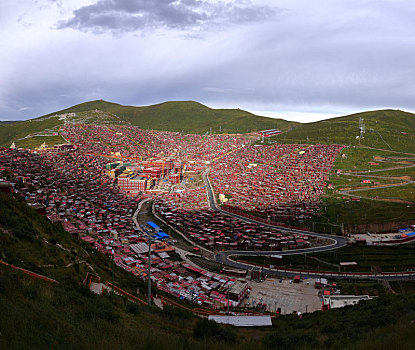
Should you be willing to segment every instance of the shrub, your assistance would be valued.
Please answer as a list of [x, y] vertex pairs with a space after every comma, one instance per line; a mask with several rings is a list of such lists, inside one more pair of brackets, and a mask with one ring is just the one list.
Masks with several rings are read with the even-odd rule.
[[162, 315], [167, 318], [170, 319], [178, 318], [183, 319], [189, 319], [192, 317], [192, 313], [189, 311], [176, 307], [168, 305], [163, 306], [163, 311]]
[[[33, 300], [36, 300], [39, 296], [38, 288], [36, 287], [34, 283], [25, 283], [24, 286], [23, 292], [25, 296]], [[31, 280], [30, 282], [32, 282]]]
[[213, 321], [205, 319], [199, 319], [193, 329], [193, 334], [195, 338], [203, 339], [207, 340], [207, 339], [226, 342], [228, 343], [235, 342], [236, 338], [236, 333], [234, 329], [227, 327], [221, 325]]
[[298, 347], [302, 347], [319, 348], [319, 344], [317, 340], [313, 337], [309, 335], [300, 333], [296, 334], [273, 333], [273, 334], [268, 335], [264, 338], [263, 342], [266, 347], [272, 349], [290, 350]]
[[111, 308], [107, 308], [103, 307], [98, 309], [96, 314], [97, 316], [98, 317], [112, 323], [118, 323], [120, 318], [118, 314]]
[[136, 314], [138, 314], [139, 310], [139, 308], [137, 304], [129, 301], [127, 301], [126, 306], [126, 308], [127, 312], [128, 312], [135, 315]]

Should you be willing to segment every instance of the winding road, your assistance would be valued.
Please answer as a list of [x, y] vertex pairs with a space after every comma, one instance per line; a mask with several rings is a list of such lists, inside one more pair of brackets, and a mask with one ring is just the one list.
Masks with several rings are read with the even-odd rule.
[[[254, 265], [229, 259], [232, 256], [268, 256], [277, 254], [280, 255], [293, 255], [328, 251], [338, 249], [347, 245], [347, 239], [343, 237], [308, 231], [283, 227], [264, 223], [232, 213], [223, 210], [218, 207], [216, 201], [208, 175], [209, 169], [202, 176], [206, 187], [208, 200], [210, 207], [214, 210], [222, 213], [245, 221], [250, 223], [254, 223], [278, 230], [284, 232], [301, 233], [309, 236], [323, 238], [333, 242], [327, 245], [302, 249], [283, 251], [252, 251], [236, 250], [222, 251], [218, 253], [215, 258], [217, 262], [237, 269], [250, 270], [256, 266]], [[279, 276], [290, 276], [299, 275], [311, 277], [329, 277], [343, 279], [364, 279], [387, 280], [406, 280], [415, 278], [415, 272], [391, 273], [372, 274], [370, 273], [348, 273], [320, 271], [314, 271], [279, 269], [273, 269], [262, 267], [262, 272], [268, 275]]]

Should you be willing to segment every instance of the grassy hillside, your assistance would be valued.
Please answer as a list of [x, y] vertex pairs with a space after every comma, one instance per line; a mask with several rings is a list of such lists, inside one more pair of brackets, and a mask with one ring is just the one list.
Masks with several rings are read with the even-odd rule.
[[44, 117], [25, 121], [21, 121], [10, 124], [8, 123], [4, 124], [0, 124], [0, 146], [9, 147], [15, 141], [17, 145], [19, 140], [30, 134], [42, 132], [48, 132], [53, 129], [57, 130], [56, 128], [62, 124], [58, 117]]
[[359, 145], [359, 139], [355, 138], [360, 134], [359, 125], [359, 118], [363, 118], [366, 129], [363, 139], [360, 140], [360, 144], [365, 146], [383, 149], [405, 152], [415, 152], [415, 115], [411, 113], [398, 110], [379, 110], [350, 115], [317, 122], [298, 125], [295, 129], [289, 131], [283, 134], [276, 136], [275, 139], [280, 142], [294, 143], [301, 142], [305, 143], [310, 142], [317, 143], [332, 143], [350, 145]]
[[126, 106], [101, 100], [84, 103], [37, 118], [12, 124], [0, 124], [0, 146], [9, 146], [12, 142], [31, 134], [53, 129], [56, 131], [64, 122], [56, 116], [69, 113], [77, 113], [69, 118], [90, 123], [111, 123], [115, 124], [128, 123], [147, 129], [173, 131], [182, 131], [186, 133], [205, 133], [209, 131], [216, 133], [243, 133], [273, 128], [288, 129], [297, 123], [290, 122], [280, 119], [275, 119], [257, 116], [245, 111], [237, 109], [212, 109], [194, 101], [187, 101], [167, 102], [155, 105], [143, 107]]
[[[260, 329], [238, 329], [221, 326], [195, 317], [180, 309], [169, 307], [162, 311], [154, 307], [139, 306], [119, 297], [110, 295], [96, 296], [80, 284], [89, 264], [105, 279], [110, 277], [110, 263], [107, 257], [93, 255], [88, 245], [82, 245], [63, 230], [60, 225], [53, 224], [37, 214], [22, 201], [13, 199], [0, 193], [0, 257], [7, 262], [30, 269], [54, 278], [60, 283], [51, 284], [33, 279], [0, 264], [0, 349], [7, 349], [156, 349], [259, 349], [389, 349], [393, 348], [410, 349], [415, 341], [415, 334], [412, 321], [415, 317], [415, 297], [412, 285], [400, 284], [393, 287], [408, 294], [388, 295], [351, 307], [320, 313], [307, 314], [301, 319], [293, 315], [274, 319], [273, 327]], [[115, 283], [133, 293], [139, 285], [140, 291], [146, 289], [139, 280], [120, 269], [115, 270]]]
[[224, 132], [229, 133], [243, 133], [273, 128], [277, 128], [286, 129], [295, 124], [279, 119], [260, 117], [245, 111], [237, 109], [211, 109], [199, 103], [190, 101], [184, 102], [167, 102], [151, 106], [139, 108], [130, 107], [124, 111], [120, 111], [118, 115], [121, 115], [129, 120], [133, 124], [149, 129], [153, 129], [177, 131], [183, 131], [189, 133], [205, 133], [211, 130], [216, 133]]
[[101, 111], [96, 111], [95, 109], [85, 110], [81, 109], [74, 114], [62, 111], [46, 115], [38, 118], [12, 123], [0, 124], [0, 146], [9, 147], [13, 141], [17, 147], [30, 148], [34, 148], [40, 146], [44, 141], [49, 147], [58, 144], [66, 142], [61, 136], [57, 135], [59, 129], [64, 123], [65, 118], [71, 122], [81, 122], [91, 124], [126, 124], [127, 122], [118, 118], [110, 113]]
[[[192, 332], [198, 322], [191, 314], [170, 307], [163, 311], [138, 305], [116, 296], [112, 299], [110, 295], [96, 296], [91, 294], [87, 288], [68, 278], [57, 284], [36, 281], [5, 268], [0, 267], [0, 327], [1, 331], [0, 348], [5, 349], [150, 349], [222, 349], [226, 343], [218, 341], [206, 342], [199, 337], [193, 337]], [[234, 337], [232, 329], [217, 326], [218, 330], [224, 330]]]
[[[84, 279], [86, 272], [94, 270], [102, 279], [111, 281], [111, 262], [109, 258], [95, 252], [89, 245], [82, 243], [65, 232], [60, 224], [53, 224], [38, 214], [23, 201], [0, 193], [0, 258], [8, 263], [54, 278], [59, 283], [55, 284], [29, 278], [21, 272], [0, 264], [0, 349], [94, 349], [98, 348], [115, 349], [182, 349], [186, 348], [203, 349], [221, 349], [225, 342], [216, 340], [207, 344], [201, 335], [193, 337], [193, 328], [199, 327], [197, 318], [184, 310], [168, 307], [163, 311], [154, 307], [139, 306], [115, 295], [94, 296], [80, 282]], [[145, 299], [146, 284], [136, 277], [115, 266], [114, 283], [134, 295], [139, 287], [141, 299]], [[235, 332], [228, 327], [219, 327], [215, 330], [233, 341]]]
[[83, 112], [96, 109], [114, 114], [122, 119], [130, 122], [134, 125], [147, 129], [174, 131], [183, 131], [187, 133], [205, 133], [211, 129], [217, 133], [221, 130], [222, 132], [233, 133], [240, 132], [242, 133], [261, 130], [269, 128], [277, 128], [286, 129], [295, 124], [284, 120], [260, 117], [239, 109], [212, 109], [199, 103], [192, 101], [174, 101], [143, 107], [126, 106], [101, 100], [83, 103], [55, 113]]
[[[101, 100], [97, 100], [76, 105], [32, 120], [10, 124], [0, 124], [0, 146], [9, 146], [11, 142], [30, 134], [52, 129], [56, 131], [58, 126], [64, 123], [55, 116], [67, 113], [76, 113], [76, 120], [100, 123], [128, 123], [147, 129], [177, 131], [182, 131], [186, 133], [205, 133], [209, 131], [216, 133], [243, 133], [273, 128], [278, 128], [286, 132], [272, 139], [285, 143], [337, 143], [349, 145], [358, 145], [405, 152], [415, 152], [415, 118], [414, 114], [397, 110], [384, 110], [365, 112], [318, 122], [304, 124], [257, 116], [245, 111], [237, 109], [213, 109], [193, 101], [175, 101], [142, 107], [126, 106]], [[366, 129], [363, 140], [355, 139], [359, 134], [359, 118], [363, 118]]]
[[[69, 276], [79, 281], [83, 279], [88, 271], [93, 273], [94, 271], [106, 280], [111, 280], [111, 268], [108, 258], [98, 253], [90, 246], [69, 235], [60, 224], [53, 224], [46, 218], [38, 214], [22, 200], [11, 198], [0, 192], [0, 258], [8, 263], [31, 270], [61, 281], [62, 276]], [[131, 288], [135, 292], [142, 282], [121, 269], [115, 268], [115, 281]]]
[[248, 349], [349, 349], [411, 349], [415, 340], [413, 320], [415, 316], [415, 295], [384, 296], [355, 306], [322, 313], [307, 314], [301, 319], [293, 315], [280, 317], [274, 320], [274, 326], [266, 329], [234, 329], [213, 324], [205, 320], [196, 319], [187, 313], [171, 308], [162, 311], [132, 304], [123, 299], [91, 295], [88, 290], [68, 279], [58, 284], [49, 284], [32, 280], [15, 272], [0, 267], [0, 326], [1, 332], [0, 347], [6, 349], [95, 349], [99, 348], [112, 349]]

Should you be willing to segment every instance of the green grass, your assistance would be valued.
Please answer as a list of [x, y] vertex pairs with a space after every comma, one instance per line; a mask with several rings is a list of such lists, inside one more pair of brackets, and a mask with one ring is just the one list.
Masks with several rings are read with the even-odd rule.
[[9, 147], [12, 143], [17, 141], [22, 138], [30, 134], [47, 130], [55, 129], [57, 131], [58, 126], [62, 125], [62, 121], [58, 121], [59, 117], [51, 117], [49, 118], [40, 118], [24, 121], [17, 122], [10, 124], [0, 125], [0, 146], [5, 147]]
[[261, 117], [239, 109], [212, 109], [199, 103], [192, 101], [173, 101], [144, 107], [126, 106], [101, 100], [97, 100], [80, 104], [51, 114], [75, 113], [98, 110], [113, 114], [125, 121], [145, 129], [176, 131], [188, 133], [205, 133], [212, 128], [212, 132], [219, 133], [243, 133], [273, 128], [288, 129], [297, 123], [285, 121], [286, 120]]
[[[363, 177], [362, 176], [342, 175], [333, 175], [330, 179], [330, 183], [333, 185], [334, 189], [345, 187], [372, 187], [374, 182], [379, 182], [379, 184], [388, 184], [401, 183], [404, 181], [400, 179], [387, 178], [389, 179], [373, 177], [369, 174]], [[366, 180], [370, 180], [373, 182], [370, 184], [365, 184], [361, 182], [365, 179]]]
[[350, 115], [317, 122], [298, 125], [295, 129], [279, 135], [274, 138], [279, 142], [284, 143], [315, 143], [342, 144], [350, 146], [359, 146], [359, 140], [355, 137], [360, 134], [359, 127], [359, 118], [364, 118], [364, 123], [366, 127], [366, 132], [363, 139], [360, 141], [360, 145], [389, 150], [415, 153], [415, 118], [414, 114], [398, 110], [379, 110]]
[[[322, 313], [304, 314], [302, 320], [293, 315], [283, 316], [273, 320], [273, 327], [260, 329], [256, 328], [246, 329], [226, 327], [194, 318], [187, 313], [170, 307], [163, 311], [135, 305], [121, 298], [106, 296], [94, 296], [85, 288], [69, 278], [57, 284], [50, 284], [33, 280], [15, 271], [0, 266], [0, 325], [1, 333], [0, 344], [2, 349], [95, 349], [99, 348], [112, 349], [267, 349], [387, 349], [395, 348], [410, 349], [415, 340], [414, 333], [409, 322], [415, 317], [415, 294], [394, 296], [388, 295], [347, 307]], [[361, 292], [373, 287], [372, 283], [363, 282], [358, 288]], [[371, 339], [375, 333], [377, 339]]]
[[5, 123], [0, 123], [0, 146], [8, 147], [12, 142], [31, 134], [51, 129], [57, 130], [64, 122], [55, 116], [67, 113], [75, 113], [75, 116], [69, 116], [70, 121], [103, 124], [130, 124], [146, 129], [184, 132], [189, 133], [205, 133], [212, 130], [213, 133], [244, 133], [273, 128], [287, 130], [299, 123], [258, 116], [243, 110], [235, 109], [213, 109], [193, 101], [174, 101], [143, 107], [126, 106], [101, 100], [96, 100], [73, 106], [38, 118], [11, 124]]
[[[371, 171], [386, 168], [403, 166], [402, 164], [398, 164], [394, 162], [395, 158], [391, 159], [391, 157], [398, 157], [407, 158], [408, 156], [404, 154], [385, 151], [376, 150], [363, 147], [350, 147], [345, 149], [340, 153], [345, 155], [344, 159], [340, 154], [337, 158], [334, 165], [333, 169], [339, 169], [353, 171]], [[375, 157], [382, 157], [388, 160], [383, 162], [375, 160]], [[380, 165], [370, 165], [369, 162], [375, 162]], [[397, 158], [396, 161], [400, 161]]]
[[[352, 281], [352, 282], [345, 280], [335, 280], [336, 284], [341, 291], [341, 294], [348, 295], [360, 295], [381, 296], [385, 296], [391, 292], [385, 287], [385, 285], [377, 281], [363, 280]], [[406, 292], [400, 294], [411, 294]], [[411, 282], [402, 282], [406, 284]]]
[[353, 192], [353, 194], [363, 196], [374, 198], [398, 199], [403, 200], [415, 202], [415, 184], [408, 184], [410, 185], [388, 188], [383, 188], [360, 191]]
[[[169, 308], [165, 311], [138, 305], [116, 296], [112, 299], [110, 295], [96, 296], [92, 295], [89, 290], [70, 278], [53, 285], [31, 279], [18, 272], [13, 272], [1, 267], [0, 271], [1, 297], [0, 310], [1, 315], [0, 322], [1, 334], [0, 345], [1, 349], [101, 349], [221, 349], [225, 343], [217, 339], [213, 341], [193, 337], [192, 330], [199, 322], [187, 312], [178, 309]], [[231, 332], [228, 328], [217, 325], [218, 329], [224, 334]], [[234, 348], [231, 343], [229, 348]]]
[[[295, 348], [308, 349], [411, 349], [415, 337], [410, 325], [414, 312], [414, 307], [412, 306], [413, 296], [388, 296], [360, 303], [356, 306], [339, 309], [324, 313], [317, 313], [306, 315], [300, 320], [294, 315], [275, 320], [276, 329], [271, 334], [267, 334], [264, 338], [263, 343], [268, 349], [291, 349]], [[377, 338], [372, 338], [375, 333]]]
[[115, 124], [119, 124], [123, 125], [128, 123], [120, 118], [110, 113], [99, 110], [90, 110], [82, 112], [77, 112], [75, 117], [69, 118], [73, 122], [81, 122], [87, 124], [109, 124], [113, 125]]
[[25, 148], [29, 148], [31, 149], [36, 148], [40, 146], [45, 142], [47, 146], [48, 147], [52, 147], [57, 144], [61, 144], [66, 142], [65, 141], [62, 137], [58, 135], [59, 136], [35, 136], [22, 139], [15, 142], [16, 146], [16, 147]]
[[[0, 192], [0, 258], [8, 263], [19, 266], [61, 281], [66, 275], [78, 281], [83, 280], [87, 272], [97, 273], [104, 281], [111, 281], [112, 273], [110, 259], [95, 250], [89, 245], [68, 234], [59, 223], [53, 224], [46, 218], [39, 215], [22, 200], [10, 198]], [[141, 297], [146, 298], [145, 292], [146, 290], [144, 282], [133, 275], [114, 265], [114, 283], [134, 295], [139, 287]]]
[[[412, 161], [413, 157], [405, 154], [386, 151], [382, 151], [359, 147], [344, 149], [342, 153], [348, 156], [344, 158], [337, 156], [329, 181], [333, 186], [335, 190], [326, 190], [326, 194], [322, 198], [323, 204], [319, 213], [313, 217], [316, 230], [324, 232], [341, 232], [339, 227], [331, 227], [328, 223], [337, 225], [346, 224], [366, 224], [375, 223], [380, 224], [390, 222], [405, 222], [409, 218], [415, 217], [415, 207], [406, 203], [397, 203], [385, 202], [363, 199], [359, 201], [352, 201], [351, 197], [363, 196], [373, 198], [377, 196], [387, 198], [396, 198], [406, 200], [413, 200], [412, 186], [394, 187], [387, 189], [374, 189], [351, 192], [351, 196], [343, 196], [336, 193], [340, 188], [349, 187], [370, 187], [376, 182], [383, 184], [390, 184], [404, 182], [397, 177], [406, 176], [415, 176], [415, 168], [405, 168], [403, 164], [399, 164], [400, 161]], [[337, 175], [335, 169], [351, 170], [365, 176], [356, 176], [345, 174]], [[388, 162], [378, 162], [379, 166], [369, 166], [368, 162], [374, 162], [376, 156], [385, 158]], [[363, 179], [371, 180], [372, 184], [362, 184]], [[403, 167], [395, 170], [386, 170], [392, 167]], [[385, 179], [375, 176], [390, 177]], [[378, 169], [386, 169], [382, 171], [373, 171]]]
[[297, 255], [283, 256], [283, 263], [278, 263], [274, 260], [268, 257], [252, 256], [254, 257], [242, 256], [241, 260], [262, 264], [279, 266], [287, 268], [294, 268], [315, 270], [328, 271], [339, 271], [338, 264], [341, 262], [347, 262], [354, 261], [358, 263], [358, 267], [352, 271], [361, 272], [381, 271], [383, 272], [406, 271], [409, 269], [415, 269], [415, 245], [410, 244], [398, 246], [388, 247], [376, 246], [378, 247], [358, 246], [345, 247], [335, 251]]
[[415, 178], [415, 167], [410, 167], [406, 168], [391, 170], [387, 170], [380, 172], [376, 173], [376, 175], [383, 176], [396, 176], [394, 177], [408, 176], [412, 178]]
[[[391, 110], [372, 111], [313, 123], [303, 124], [276, 119], [257, 116], [245, 111], [237, 109], [213, 109], [193, 101], [174, 101], [143, 107], [126, 106], [101, 100], [87, 102], [64, 109], [30, 121], [0, 125], [0, 132], [1, 146], [7, 146], [17, 139], [39, 131], [58, 126], [63, 124], [53, 115], [67, 113], [84, 113], [89, 122], [108, 123], [112, 120], [116, 123], [130, 123], [145, 129], [176, 131], [188, 133], [205, 133], [211, 130], [215, 133], [243, 133], [273, 128], [278, 128], [287, 131], [271, 139], [284, 143], [336, 143], [355, 146], [360, 146], [356, 137], [359, 133], [359, 116], [364, 118], [367, 132], [360, 145], [406, 152], [415, 152], [415, 145], [413, 138], [415, 133], [414, 122], [414, 115], [406, 112]], [[94, 116], [95, 110], [103, 111], [106, 116], [102, 118], [98, 115]]]
[[362, 199], [359, 201], [352, 201], [349, 196], [345, 199], [334, 195], [324, 197], [322, 207], [319, 212], [312, 218], [315, 223], [316, 230], [323, 230], [323, 225], [319, 225], [318, 223], [347, 224], [366, 224], [375, 223], [379, 224], [391, 222], [406, 222], [407, 220], [415, 217], [415, 206], [404, 203], [400, 203], [377, 201], [366, 199]]

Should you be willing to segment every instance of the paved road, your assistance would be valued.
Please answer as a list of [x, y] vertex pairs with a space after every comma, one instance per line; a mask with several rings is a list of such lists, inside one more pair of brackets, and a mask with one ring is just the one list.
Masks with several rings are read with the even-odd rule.
[[[283, 251], [249, 251], [239, 250], [223, 251], [216, 254], [216, 261], [224, 265], [240, 269], [249, 270], [253, 268], [253, 265], [239, 262], [229, 259], [230, 256], [268, 256], [276, 254], [281, 255], [292, 255], [327, 251], [337, 249], [347, 245], [347, 239], [343, 237], [329, 235], [321, 233], [305, 231], [296, 229], [288, 229], [284, 227], [267, 224], [258, 221], [243, 217], [239, 215], [222, 210], [217, 206], [208, 175], [208, 170], [202, 176], [206, 186], [209, 204], [212, 209], [222, 213], [251, 223], [255, 223], [284, 232], [291, 232], [305, 234], [314, 237], [326, 238], [332, 242], [328, 245], [303, 249]], [[329, 272], [309, 272], [301, 272], [301, 276], [316, 277], [328, 277], [342, 279], [364, 279], [387, 280], [402, 280], [415, 279], [415, 273], [379, 274], [356, 274]], [[263, 273], [275, 276], [291, 276], [298, 275], [298, 272], [292, 272], [281, 269], [275, 269], [263, 268]]]
[[[372, 174], [372, 173], [385, 172], [395, 170], [399, 170], [411, 168], [415, 167], [415, 165], [409, 165], [405, 166], [402, 166], [394, 167], [379, 169], [362, 170], [350, 171], [342, 173], [342, 175], [362, 176], [366, 176]], [[385, 162], [380, 160], [376, 162]], [[375, 177], [377, 176], [373, 176], [371, 177]]]
[[[392, 184], [378, 185], [375, 188], [375, 186], [363, 188], [359, 188], [346, 190], [339, 190], [338, 193], [346, 195], [349, 195], [351, 191], [352, 192], [367, 191], [372, 190], [383, 189], [387, 188], [396, 187], [407, 186], [407, 185], [415, 183], [415, 181], [411, 180], [407, 180], [407, 182], [401, 183]], [[357, 196], [355, 197], [359, 197], [361, 196]], [[370, 198], [373, 199], [375, 198]]]
[[[273, 269], [260, 267], [263, 273], [269, 276], [276, 276], [281, 277], [285, 276], [292, 277], [299, 275], [302, 277], [306, 277], [317, 278], [324, 277], [337, 279], [358, 280], [415, 280], [415, 273], [386, 273], [380, 274], [360, 273], [342, 273], [318, 271], [295, 271], [275, 268]], [[239, 253], [237, 252], [226, 251], [228, 252], [223, 252], [217, 255], [218, 262], [219, 262], [231, 267], [244, 270], [251, 270], [254, 266], [250, 264], [234, 261], [228, 258], [232, 255], [236, 255]], [[256, 253], [267, 253], [265, 252], [241, 252], [245, 255], [259, 255]], [[288, 255], [280, 253], [291, 253], [289, 252], [278, 252], [279, 255]], [[300, 253], [298, 250], [296, 254]]]
[[150, 197], [140, 201], [137, 206], [136, 210], [133, 215], [132, 218], [133, 221], [137, 228], [140, 228], [139, 224], [137, 220], [137, 217], [139, 213], [141, 210], [143, 204], [153, 199]]
[[[415, 181], [407, 179], [405, 182], [400, 183], [371, 186], [363, 188], [358, 188], [346, 190], [339, 190], [338, 193], [344, 195], [353, 196], [364, 199], [381, 201], [388, 200], [388, 198], [379, 198], [369, 197], [358, 195], [352, 194], [353, 192], [366, 191], [396, 187], [406, 186], [415, 183]], [[392, 179], [396, 179], [392, 176], [387, 176], [371, 175], [375, 172], [379, 172], [378, 173], [391, 170], [413, 168], [415, 165], [408, 165], [410, 166], [396, 167], [383, 169], [379, 169], [368, 171], [360, 171], [355, 173], [347, 172], [343, 173], [343, 175], [362, 177], [368, 176], [369, 177], [375, 178]]]

